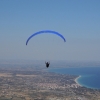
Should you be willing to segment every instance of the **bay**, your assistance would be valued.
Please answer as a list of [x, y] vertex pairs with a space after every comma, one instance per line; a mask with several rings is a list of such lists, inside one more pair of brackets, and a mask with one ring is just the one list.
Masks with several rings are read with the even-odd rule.
[[78, 78], [77, 82], [81, 85], [86, 87], [89, 88], [96, 89], [100, 89], [100, 67], [70, 67], [66, 68], [49, 68], [48, 70], [49, 72], [53, 72], [63, 74], [77, 75], [82, 77]]

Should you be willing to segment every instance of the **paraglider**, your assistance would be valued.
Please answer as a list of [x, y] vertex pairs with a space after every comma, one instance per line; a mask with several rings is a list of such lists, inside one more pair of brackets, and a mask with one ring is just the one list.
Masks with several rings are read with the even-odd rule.
[[44, 31], [39, 31], [33, 34], [27, 39], [26, 44], [27, 45], [30, 39], [36, 35], [44, 33], [48, 33], [55, 34], [62, 38], [64, 41], [65, 43], [66, 41], [66, 40], [63, 35], [62, 35], [59, 33], [55, 31], [47, 30], [42, 30]]
[[49, 67], [50, 63], [49, 62], [45, 62], [47, 69]]
[[[39, 31], [33, 34], [27, 39], [26, 44], [27, 45], [30, 39], [35, 36], [39, 34], [45, 33], [49, 33], [57, 35], [61, 38], [62, 38], [65, 43], [66, 41], [66, 40], [63, 35], [62, 35], [59, 33], [55, 31], [47, 30], [42, 30], [44, 31]], [[47, 69], [49, 67], [50, 63], [49, 62], [45, 62]]]

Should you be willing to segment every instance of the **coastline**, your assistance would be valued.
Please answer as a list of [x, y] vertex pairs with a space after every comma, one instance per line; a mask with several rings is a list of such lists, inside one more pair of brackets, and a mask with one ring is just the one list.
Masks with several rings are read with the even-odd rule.
[[78, 84], [79, 86], [83, 86], [82, 85], [78, 83], [78, 79], [82, 76], [80, 74], [77, 78], [75, 78], [74, 82], [75, 80], [76, 84]]
[[[73, 68], [64, 68], [66, 69], [62, 68], [57, 69], [59, 68], [52, 68], [48, 70], [48, 69], [45, 71], [58, 73], [60, 74], [64, 74], [75, 75], [76, 77], [75, 76], [73, 80], [74, 82], [77, 86], [89, 88], [94, 89], [99, 89], [100, 91], [100, 76], [99, 78], [100, 74], [100, 73], [96, 73], [100, 70], [100, 67], [95, 67], [97, 68], [91, 67], [93, 68], [89, 67], [86, 68], [82, 67], [78, 68], [74, 67], [76, 68], [71, 69]], [[85, 70], [86, 73], [84, 73]], [[76, 71], [79, 70], [78, 72]]]

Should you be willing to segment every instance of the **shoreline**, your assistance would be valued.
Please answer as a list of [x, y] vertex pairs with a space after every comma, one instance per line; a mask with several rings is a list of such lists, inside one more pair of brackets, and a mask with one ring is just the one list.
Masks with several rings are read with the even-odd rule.
[[75, 80], [76, 84], [78, 84], [79, 86], [83, 86], [82, 85], [78, 83], [78, 79], [82, 76], [80, 74], [77, 78], [75, 78], [74, 82]]
[[83, 76], [79, 75], [77, 78], [76, 77], [74, 81], [77, 82], [75, 83], [81, 87], [84, 87], [92, 89], [100, 89], [100, 88], [96, 88], [87, 86], [82, 86], [84, 85], [79, 84], [78, 79]]

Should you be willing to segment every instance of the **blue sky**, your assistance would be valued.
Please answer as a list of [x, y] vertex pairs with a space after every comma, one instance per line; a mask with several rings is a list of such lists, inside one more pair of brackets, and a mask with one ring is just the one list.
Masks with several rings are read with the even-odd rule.
[[[100, 61], [100, 0], [0, 0], [0, 59], [21, 59], [42, 60], [56, 60], [75, 61]], [[25, 43], [28, 37], [32, 34], [38, 31], [43, 30], [49, 30], [47, 29], [56, 31], [62, 34], [66, 39], [66, 43], [65, 43], [58, 37], [56, 35], [48, 34], [39, 35], [35, 37], [30, 40], [28, 45], [26, 47]]]

